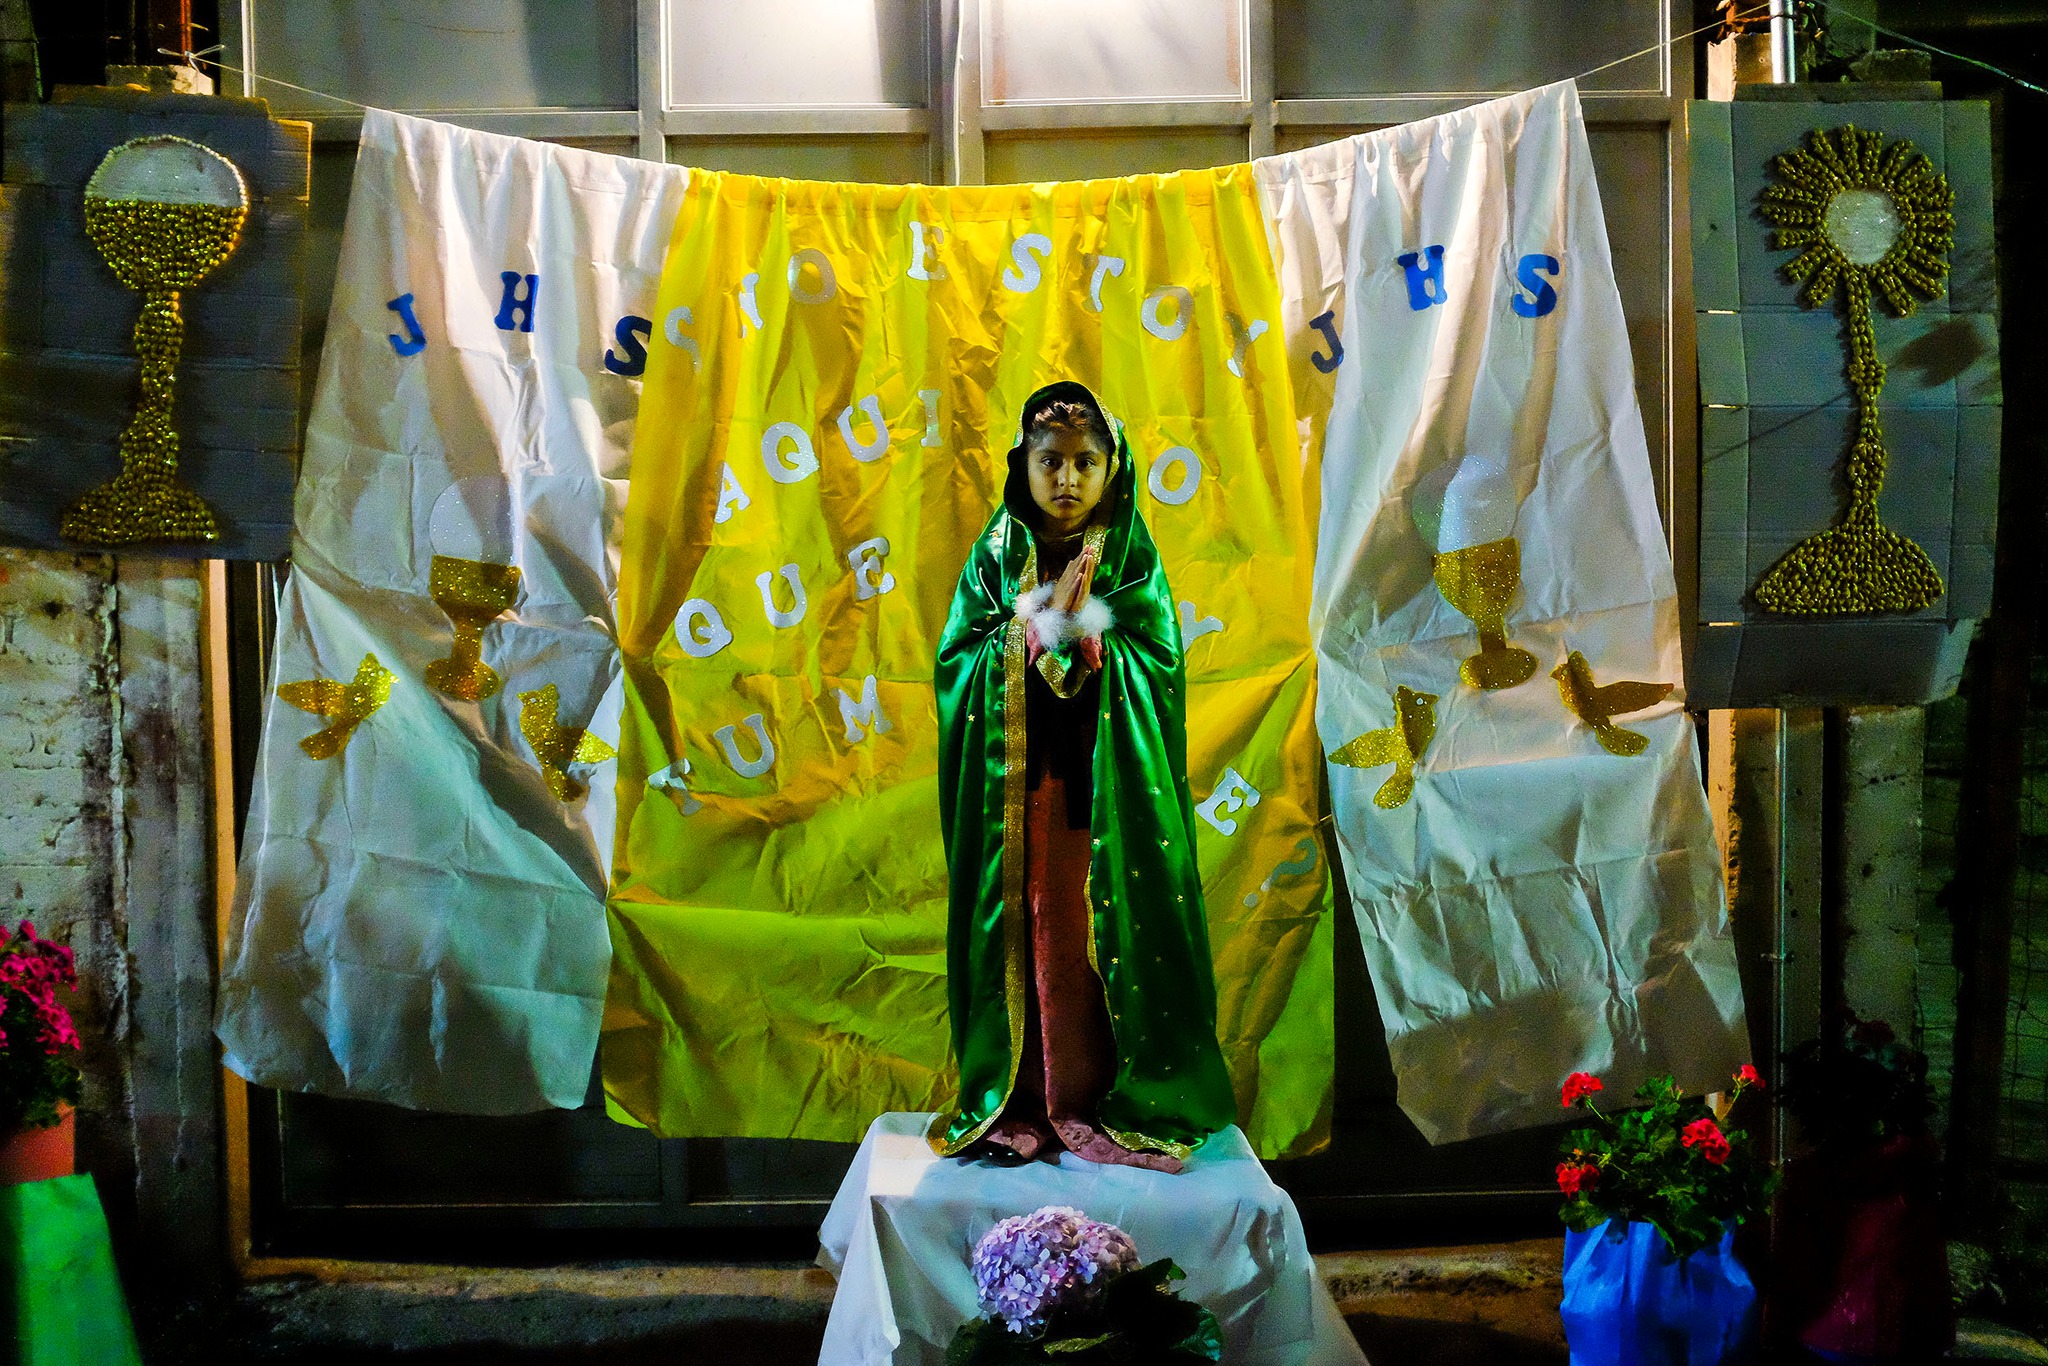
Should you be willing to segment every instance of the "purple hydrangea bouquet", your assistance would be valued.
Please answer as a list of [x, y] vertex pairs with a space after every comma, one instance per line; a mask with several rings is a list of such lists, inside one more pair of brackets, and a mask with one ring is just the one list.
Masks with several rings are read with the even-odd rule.
[[1169, 1258], [1141, 1266], [1133, 1241], [1120, 1228], [1090, 1219], [1074, 1208], [1051, 1206], [1000, 1222], [976, 1245], [971, 1261], [983, 1316], [964, 1325], [948, 1348], [946, 1366], [1013, 1366], [1054, 1361], [1072, 1366], [1165, 1366], [1218, 1361], [1221, 1351], [1218, 1323], [1207, 1309], [1179, 1297], [1168, 1286], [1185, 1276]]

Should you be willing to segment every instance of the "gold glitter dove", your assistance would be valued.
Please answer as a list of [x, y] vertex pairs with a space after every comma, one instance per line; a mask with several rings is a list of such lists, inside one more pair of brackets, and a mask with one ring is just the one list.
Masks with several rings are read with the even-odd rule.
[[1395, 699], [1397, 718], [1395, 725], [1365, 733], [1346, 743], [1327, 757], [1332, 762], [1358, 768], [1372, 768], [1393, 763], [1394, 771], [1377, 790], [1373, 802], [1383, 809], [1394, 810], [1408, 801], [1414, 789], [1414, 770], [1435, 731], [1434, 694], [1416, 692], [1403, 685], [1397, 688]]
[[1641, 711], [1659, 703], [1673, 692], [1674, 684], [1622, 680], [1604, 685], [1597, 684], [1588, 662], [1580, 651], [1572, 651], [1567, 660], [1552, 671], [1564, 706], [1593, 730], [1595, 737], [1608, 752], [1625, 758], [1641, 754], [1648, 744], [1647, 736], [1615, 725], [1611, 718]]
[[559, 693], [556, 685], [552, 684], [517, 695], [521, 704], [520, 727], [538, 759], [549, 791], [559, 800], [568, 802], [583, 794], [585, 788], [567, 775], [566, 770], [571, 763], [597, 763], [617, 756], [615, 748], [580, 727], [563, 727], [557, 724]]
[[1921, 546], [1882, 525], [1878, 509], [1887, 460], [1878, 402], [1887, 371], [1876, 354], [1871, 301], [1874, 290], [1897, 317], [1915, 312], [1918, 296], [1932, 299], [1942, 293], [1954, 234], [1953, 194], [1945, 180], [1908, 140], [1886, 145], [1883, 135], [1849, 127], [1811, 133], [1808, 146], [1773, 159], [1777, 181], [1763, 189], [1759, 211], [1775, 225], [1772, 246], [1802, 251], [1782, 268], [1809, 309], [1839, 298], [1848, 355], [1847, 377], [1855, 405], [1853, 436], [1845, 471], [1850, 500], [1835, 525], [1794, 545], [1758, 582], [1753, 596], [1769, 612], [1818, 615], [1917, 610], [1930, 606], [1946, 591], [1939, 572]]
[[86, 235], [122, 283], [144, 296], [133, 334], [140, 363], [140, 402], [118, 443], [123, 469], [114, 479], [88, 492], [64, 515], [59, 528], [66, 540], [94, 545], [219, 539], [220, 529], [211, 506], [176, 480], [181, 442], [173, 423], [175, 377], [185, 334], [180, 299], [234, 254], [247, 215], [248, 193], [240, 173], [231, 161], [201, 144], [169, 135], [133, 139], [108, 152], [83, 192]]
[[383, 668], [373, 653], [364, 655], [352, 684], [327, 677], [281, 684], [275, 689], [279, 698], [295, 708], [332, 721], [327, 727], [299, 741], [300, 748], [314, 760], [323, 760], [342, 753], [359, 725], [386, 704], [397, 675]]

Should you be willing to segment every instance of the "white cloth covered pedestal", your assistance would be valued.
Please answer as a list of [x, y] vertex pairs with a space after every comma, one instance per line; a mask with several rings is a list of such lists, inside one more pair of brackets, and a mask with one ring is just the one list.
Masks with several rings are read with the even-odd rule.
[[937, 1157], [923, 1136], [933, 1116], [890, 1112], [871, 1126], [820, 1230], [819, 1262], [839, 1279], [820, 1357], [821, 1366], [938, 1366], [959, 1327], [981, 1314], [969, 1262], [974, 1248], [998, 1221], [1051, 1205], [1070, 1206], [1128, 1232], [1144, 1262], [1170, 1256], [1188, 1276], [1175, 1289], [1215, 1313], [1221, 1328], [1224, 1361], [1232, 1366], [1355, 1366], [1366, 1361], [1315, 1268], [1294, 1203], [1270, 1179], [1236, 1126], [1208, 1139], [1179, 1175], [1090, 1163], [1063, 1153], [1057, 1166], [1039, 1161], [1015, 1167]]

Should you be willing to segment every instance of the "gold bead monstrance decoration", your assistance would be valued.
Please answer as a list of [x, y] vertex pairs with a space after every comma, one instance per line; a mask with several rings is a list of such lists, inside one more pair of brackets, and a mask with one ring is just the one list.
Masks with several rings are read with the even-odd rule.
[[231, 161], [203, 145], [176, 136], [156, 135], [127, 142], [107, 153], [85, 188], [84, 215], [88, 237], [122, 283], [144, 295], [133, 335], [141, 365], [141, 402], [119, 441], [122, 469], [117, 478], [88, 492], [63, 518], [60, 531], [69, 540], [88, 544], [115, 545], [154, 541], [220, 539], [219, 525], [208, 503], [176, 481], [180, 442], [173, 424], [174, 382], [183, 339], [180, 293], [195, 286], [234, 254], [246, 216], [249, 196], [241, 175]]
[[1909, 141], [1886, 144], [1883, 135], [1849, 127], [1811, 133], [1808, 146], [1774, 158], [1776, 181], [1761, 192], [1761, 213], [1775, 225], [1774, 248], [1803, 250], [1782, 268], [1809, 308], [1839, 297], [1849, 355], [1847, 375], [1855, 406], [1853, 438], [1846, 465], [1849, 504], [1835, 525], [1796, 544], [1766, 573], [1753, 592], [1758, 603], [1774, 613], [1823, 615], [1924, 609], [1945, 592], [1941, 576], [1921, 546], [1881, 525], [1878, 506], [1887, 460], [1878, 404], [1886, 368], [1876, 355], [1871, 299], [1874, 290], [1896, 317], [1912, 314], [1919, 298], [1940, 296], [1953, 243], [1953, 193], [1945, 180]]

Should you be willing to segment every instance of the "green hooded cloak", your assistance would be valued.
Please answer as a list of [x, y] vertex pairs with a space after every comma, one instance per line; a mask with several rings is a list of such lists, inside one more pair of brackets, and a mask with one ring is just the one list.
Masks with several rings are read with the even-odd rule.
[[[1106, 422], [1117, 442], [1113, 466], [1085, 542], [1099, 551], [1092, 592], [1112, 609], [1114, 624], [1102, 634], [1101, 706], [1092, 765], [1091, 958], [1105, 994], [1116, 1054], [1115, 1077], [1095, 1116], [1101, 1128], [1126, 1148], [1185, 1156], [1202, 1138], [1235, 1122], [1234, 1096], [1216, 1037], [1216, 996], [1196, 854], [1193, 804], [1186, 777], [1185, 676], [1175, 603], [1156, 547], [1136, 509], [1134, 464], [1119, 424]], [[942, 1154], [956, 1153], [978, 1139], [999, 1116], [1015, 1084], [1026, 1026], [1029, 929], [1024, 895], [1023, 829], [1026, 786], [1025, 629], [1014, 600], [1038, 585], [1035, 521], [1020, 439], [1011, 453], [1003, 500], [973, 546], [958, 582], [936, 660], [941, 814], [950, 877], [948, 959], [952, 1038], [962, 1077], [957, 1111], [933, 1124], [932, 1141]], [[1070, 648], [1043, 652], [1036, 665], [1055, 693], [1070, 698], [1081, 688]], [[1035, 411], [1053, 401], [1078, 401], [1103, 411], [1086, 387], [1065, 381], [1037, 390], [1025, 404], [1022, 431]]]

